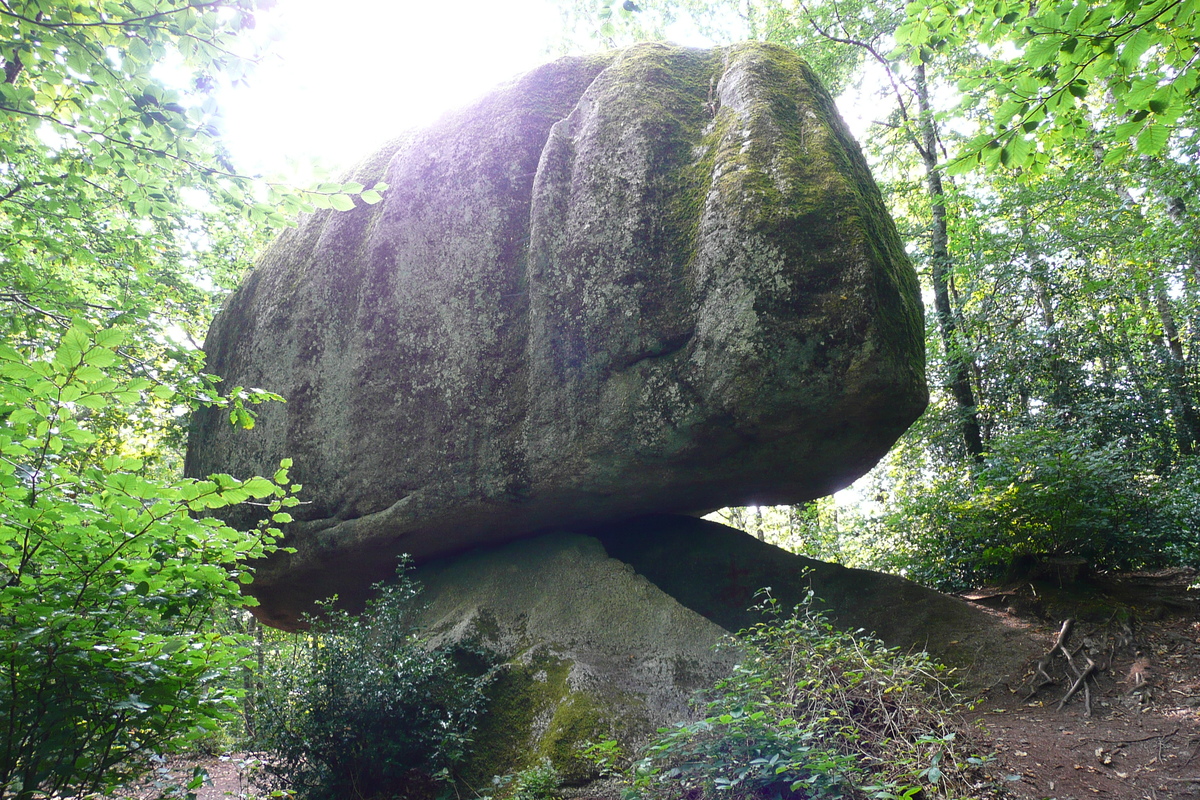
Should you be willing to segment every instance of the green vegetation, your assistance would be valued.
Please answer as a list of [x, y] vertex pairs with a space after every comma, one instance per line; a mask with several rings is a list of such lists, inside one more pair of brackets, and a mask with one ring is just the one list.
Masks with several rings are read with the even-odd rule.
[[[562, 784], [562, 779], [549, 761], [544, 761], [539, 764], [512, 775], [498, 776], [492, 781], [497, 792], [496, 796], [508, 800], [553, 800], [560, 796], [558, 792]], [[491, 800], [490, 796], [480, 800]]]
[[451, 781], [453, 768], [465, 758], [493, 673], [486, 666], [486, 653], [469, 653], [458, 648], [427, 648], [413, 623], [419, 587], [401, 569], [395, 582], [380, 585], [361, 616], [327, 607], [307, 632], [273, 637], [257, 677], [258, 685], [250, 718], [254, 746], [266, 752], [260, 783], [303, 800], [331, 798], [426, 797], [437, 783]]
[[[232, 717], [236, 696], [231, 679], [251, 651], [215, 621], [250, 602], [239, 591], [253, 576], [246, 562], [271, 552], [292, 499], [286, 464], [273, 478], [182, 480], [181, 447], [188, 411], [199, 404], [222, 405], [235, 425], [253, 426], [252, 405], [274, 396], [237, 386], [218, 393], [195, 348], [223, 288], [235, 282], [270, 224], [318, 203], [345, 205], [347, 187], [332, 186], [320, 195], [261, 185], [230, 170], [221, 149], [211, 91], [219, 79], [241, 79], [249, 62], [236, 54], [241, 33], [253, 26], [256, 0], [199, 3], [176, 0], [7, 0], [0, 4], [0, 300], [4, 313], [0, 333], [0, 796], [7, 799], [101, 792], [148, 770], [150, 758], [179, 749]], [[266, 506], [267, 525], [236, 531], [208, 514], [243, 501]]]
[[1028, 577], [1022, 570], [1045, 556], [1078, 558], [1095, 570], [1123, 570], [1200, 563], [1200, 542], [1196, 538], [1196, 488], [1194, 475], [1182, 472], [1165, 479], [1143, 473], [1129, 456], [1114, 444], [1094, 448], [1067, 433], [1053, 429], [1012, 435], [998, 442], [975, 472], [947, 476], [904, 489], [904, 494], [893, 498], [888, 514], [859, 523], [873, 528], [872, 537], [892, 544], [888, 559], [917, 581], [944, 589], [961, 590], [989, 583]]
[[286, 464], [271, 480], [257, 478], [242, 482], [221, 475], [205, 481], [151, 478], [142, 459], [98, 450], [94, 421], [113, 407], [152, 388], [149, 381], [104, 371], [117, 362], [125, 333], [117, 327], [98, 330], [77, 318], [52, 350], [32, 356], [0, 344], [0, 404], [6, 423], [0, 430], [0, 517], [4, 525], [0, 548], [0, 778], [4, 797], [27, 798], [44, 791], [98, 792], [146, 769], [149, 756], [196, 738], [232, 716], [236, 699], [219, 679], [245, 660], [248, 650], [213, 628], [214, 616], [245, 604], [238, 590], [251, 576], [242, 563], [272, 550], [278, 530], [236, 531], [212, 517], [198, 518], [193, 513], [251, 500], [265, 501], [278, 523], [288, 519], [283, 507], [296, 502], [289, 496]]
[[[762, 607], [767, 619], [738, 635], [737, 647], [747, 654], [730, 678], [716, 685], [708, 696], [704, 719], [663, 731], [632, 767], [629, 798], [670, 798], [885, 798], [978, 796], [991, 780], [985, 772], [986, 756], [971, 751], [971, 731], [957, 720], [942, 680], [945, 671], [923, 655], [903, 655], [866, 636], [837, 631], [811, 605], [811, 597], [788, 615], [769, 596]], [[611, 755], [598, 747], [594, 756], [605, 760]]]

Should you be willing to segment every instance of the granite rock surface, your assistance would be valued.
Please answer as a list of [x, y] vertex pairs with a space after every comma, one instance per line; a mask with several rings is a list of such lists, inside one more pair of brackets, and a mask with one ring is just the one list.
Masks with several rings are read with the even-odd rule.
[[[811, 70], [790, 50], [754, 43], [706, 51], [651, 44], [603, 55], [559, 60], [532, 71], [431, 127], [396, 140], [359, 167], [352, 178], [366, 185], [387, 181], [383, 201], [346, 212], [318, 211], [281, 236], [223, 308], [205, 342], [211, 370], [231, 386], [269, 388], [288, 400], [263, 409], [253, 431], [234, 430], [220, 410], [195, 416], [187, 460], [188, 474], [271, 474], [285, 456], [304, 492], [286, 543], [296, 550], [260, 565], [254, 588], [264, 620], [286, 627], [314, 599], [336, 592], [346, 597], [389, 575], [400, 552], [421, 561], [554, 528], [741, 504], [803, 502], [845, 486], [874, 464], [926, 406], [922, 310], [916, 278], [859, 149]], [[253, 509], [243, 509], [233, 523], [251, 524]]]

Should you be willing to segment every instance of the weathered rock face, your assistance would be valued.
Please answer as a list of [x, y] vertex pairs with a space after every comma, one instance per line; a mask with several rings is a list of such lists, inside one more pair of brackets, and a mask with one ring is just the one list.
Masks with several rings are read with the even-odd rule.
[[233, 430], [217, 412], [197, 415], [189, 448], [188, 473], [271, 473], [281, 457], [292, 457], [307, 500], [288, 534], [297, 552], [263, 565], [254, 584], [264, 618], [283, 625], [312, 599], [336, 591], [344, 596], [392, 572], [390, 556], [407, 551], [418, 561], [555, 526], [756, 502], [801, 502], [836, 490], [871, 467], [925, 406], [923, 327], [916, 279], [859, 151], [810, 70], [791, 51], [749, 43], [709, 52], [649, 44], [605, 56], [566, 59], [541, 67], [437, 125], [386, 147], [354, 176], [367, 185], [382, 177], [391, 187], [380, 204], [342, 213], [319, 212], [280, 238], [215, 321], [206, 345], [211, 368], [231, 385], [260, 386], [284, 395], [288, 403], [265, 409], [253, 431]]
[[659, 728], [696, 716], [689, 703], [693, 693], [728, 675], [738, 655], [732, 648], [715, 649], [727, 636], [723, 628], [682, 605], [624, 563], [608, 556], [600, 542], [588, 535], [553, 533], [494, 548], [481, 548], [466, 555], [428, 562], [414, 572], [429, 605], [421, 619], [434, 643], [465, 642], [488, 651], [502, 666], [488, 692], [488, 702], [475, 733], [469, 761], [459, 772], [469, 785], [487, 785], [493, 775], [513, 773], [548, 759], [568, 782], [579, 783], [597, 779], [596, 766], [581, 756], [587, 744], [615, 737], [631, 752]]
[[[1004, 623], [976, 607], [896, 577], [824, 563], [794, 555], [729, 527], [687, 516], [656, 516], [594, 527], [585, 534], [558, 532], [424, 564], [413, 576], [425, 586], [423, 624], [437, 643], [466, 642], [490, 651], [501, 665], [468, 762], [460, 770], [469, 785], [485, 785], [492, 775], [513, 773], [548, 759], [571, 784], [600, 777], [582, 752], [589, 743], [615, 737], [629, 754], [637, 751], [654, 729], [694, 718], [699, 710], [688, 705], [693, 693], [725, 677], [742, 652], [732, 647], [714, 648], [730, 634], [764, 619], [751, 609], [758, 589], [768, 586], [785, 611], [804, 601], [810, 589], [840, 628], [873, 632], [888, 645], [907, 651], [924, 650], [959, 670], [952, 676], [972, 691], [1021, 679], [1024, 665], [1043, 647], [1027, 631]], [[589, 789], [586, 796], [611, 794]]]

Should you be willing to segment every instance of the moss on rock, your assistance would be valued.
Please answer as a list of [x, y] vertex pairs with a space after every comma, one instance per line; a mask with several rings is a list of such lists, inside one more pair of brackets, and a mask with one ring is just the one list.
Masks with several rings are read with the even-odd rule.
[[417, 562], [563, 525], [597, 524], [635, 516], [759, 502], [804, 502], [842, 487], [872, 466], [925, 406], [922, 310], [916, 279], [863, 158], [820, 84], [794, 51], [748, 42], [707, 52], [653, 43], [595, 57], [564, 59], [532, 71], [431, 127], [395, 141], [366, 162], [356, 180], [390, 184], [381, 202], [342, 213], [320, 211], [280, 238], [220, 313], [205, 344], [211, 367], [227, 384], [268, 386], [289, 400], [263, 409], [254, 431], [233, 431], [215, 411], [199, 410], [189, 444], [188, 473], [270, 474], [285, 455], [306, 491], [284, 549], [258, 565], [254, 587], [263, 620], [286, 628], [315, 599], [335, 593], [349, 604], [391, 571], [390, 557], [405, 552]]

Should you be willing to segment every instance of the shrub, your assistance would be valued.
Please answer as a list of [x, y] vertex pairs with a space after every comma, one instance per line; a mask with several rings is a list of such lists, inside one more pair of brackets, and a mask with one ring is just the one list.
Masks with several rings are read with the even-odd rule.
[[0, 343], [0, 797], [74, 796], [104, 791], [148, 771], [152, 755], [179, 749], [233, 715], [237, 698], [227, 679], [244, 664], [250, 651], [237, 638], [218, 632], [212, 618], [249, 602], [239, 590], [252, 577], [244, 562], [270, 553], [278, 531], [267, 522], [259, 530], [239, 531], [197, 513], [255, 499], [267, 506], [274, 523], [288, 521], [287, 464], [272, 479], [256, 478], [242, 482], [221, 474], [204, 481], [156, 479], [143, 461], [99, 440], [108, 429], [102, 415], [157, 397], [176, 404], [187, 399], [168, 388], [124, 373], [117, 351], [126, 338], [121, 328], [99, 328], [77, 318], [53, 348], [19, 351]]
[[460, 661], [478, 662], [477, 653], [470, 659], [459, 659], [460, 650], [427, 647], [418, 634], [415, 618], [420, 587], [401, 569], [394, 583], [381, 584], [361, 615], [352, 615], [328, 605], [309, 631], [273, 639], [277, 645], [265, 660], [251, 727], [258, 746], [267, 751], [260, 782], [271, 788], [294, 792], [299, 799], [420, 797], [436, 782], [450, 778], [450, 769], [466, 755], [491, 671], [474, 676], [458, 665]]
[[953, 797], [978, 787], [985, 759], [960, 755], [970, 737], [950, 713], [940, 678], [944, 670], [923, 654], [903, 655], [868, 637], [839, 632], [811, 605], [812, 596], [787, 617], [770, 597], [762, 606], [769, 618], [738, 635], [746, 656], [728, 679], [716, 685], [707, 698], [705, 719], [664, 730], [635, 765], [629, 797], [647, 800], [689, 798], [885, 798], [923, 795]]
[[[562, 777], [547, 759], [538, 764], [515, 774], [493, 777], [493, 784], [496, 790], [495, 797], [504, 800], [554, 800], [559, 797], [559, 790], [562, 785]], [[479, 800], [493, 800], [493, 796], [485, 796]]]
[[866, 526], [884, 529], [880, 538], [895, 543], [887, 564], [867, 564], [899, 571], [917, 581], [943, 589], [960, 589], [1003, 578], [1018, 558], [1049, 555], [1078, 556], [1100, 570], [1156, 567], [1197, 558], [1198, 549], [1194, 528], [1200, 506], [1200, 483], [1193, 468], [1184, 467], [1166, 480], [1140, 469], [1129, 454], [1116, 446], [1095, 446], [1068, 432], [1046, 429], [996, 440], [984, 464], [973, 473], [948, 474], [922, 482], [897, 497], [887, 516]]

